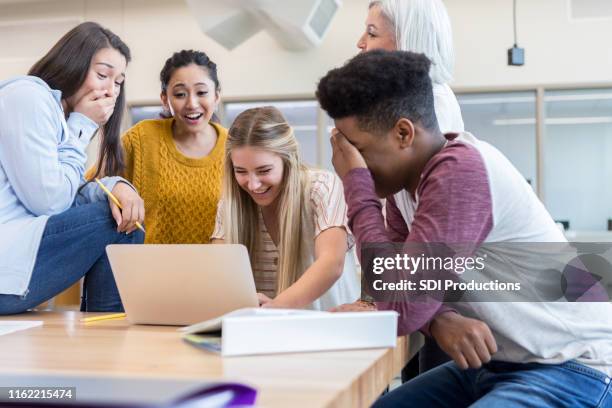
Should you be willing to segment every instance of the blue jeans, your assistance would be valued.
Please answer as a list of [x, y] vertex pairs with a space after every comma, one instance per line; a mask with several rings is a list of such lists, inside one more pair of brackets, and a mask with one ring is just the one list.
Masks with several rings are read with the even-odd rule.
[[144, 235], [139, 229], [128, 235], [116, 231], [116, 224], [111, 214], [108, 203], [104, 201], [71, 208], [62, 213], [50, 217], [46, 225], [27, 292], [24, 296], [8, 295], [0, 295], [0, 314], [11, 314], [23, 312], [40, 304], [55, 296], [85, 276], [81, 306], [81, 311], [124, 311], [104, 247], [110, 244], [126, 244], [143, 243]]
[[384, 407], [483, 407], [600, 407], [612, 408], [612, 391], [610, 378], [595, 369], [571, 361], [557, 365], [548, 365], [533, 363], [522, 364], [518, 363], [491, 362], [478, 369], [461, 370], [452, 362], [448, 362], [417, 377], [378, 399], [372, 406], [377, 408]]

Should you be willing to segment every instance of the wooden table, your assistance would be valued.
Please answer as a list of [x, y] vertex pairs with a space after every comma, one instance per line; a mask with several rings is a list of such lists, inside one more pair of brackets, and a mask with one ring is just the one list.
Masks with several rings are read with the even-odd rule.
[[96, 315], [73, 312], [33, 312], [0, 319], [5, 320], [43, 320], [44, 326], [0, 336], [0, 371], [6, 373], [48, 374], [55, 373], [87, 375], [147, 377], [181, 379], [196, 379], [204, 381], [238, 381], [254, 387], [258, 390], [258, 405], [265, 407], [367, 407], [376, 399], [408, 360], [406, 338], [399, 338], [396, 349], [379, 349], [224, 358], [198, 349], [184, 342], [174, 327], [154, 326], [132, 326], [124, 320], [107, 320], [88, 323], [81, 322], [82, 317]]

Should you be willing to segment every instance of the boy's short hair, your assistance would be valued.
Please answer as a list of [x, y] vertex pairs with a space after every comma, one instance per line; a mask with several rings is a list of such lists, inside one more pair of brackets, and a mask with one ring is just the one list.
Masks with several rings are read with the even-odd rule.
[[360, 129], [380, 134], [391, 129], [400, 118], [406, 118], [426, 129], [433, 130], [438, 128], [434, 107], [432, 84], [429, 76], [430, 62], [424, 55], [403, 51], [391, 51], [376, 50], [358, 54], [341, 67], [329, 71], [319, 82], [316, 95], [322, 108], [334, 119], [339, 119], [354, 116]]

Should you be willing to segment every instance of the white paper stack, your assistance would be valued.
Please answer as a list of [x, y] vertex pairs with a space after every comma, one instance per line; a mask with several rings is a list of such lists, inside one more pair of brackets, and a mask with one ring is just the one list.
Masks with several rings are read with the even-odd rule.
[[[223, 356], [231, 356], [299, 352], [395, 347], [397, 335], [397, 313], [392, 311], [334, 313], [300, 310], [247, 308], [238, 310], [213, 320], [200, 323], [180, 329], [185, 333], [187, 340], [197, 345], [196, 337], [190, 335], [210, 332], [221, 328], [220, 351]], [[210, 349], [206, 344], [201, 346]]]
[[17, 331], [29, 329], [35, 327], [42, 326], [44, 322], [40, 321], [24, 321], [8, 320], [0, 321], [0, 335], [4, 335], [12, 333]]

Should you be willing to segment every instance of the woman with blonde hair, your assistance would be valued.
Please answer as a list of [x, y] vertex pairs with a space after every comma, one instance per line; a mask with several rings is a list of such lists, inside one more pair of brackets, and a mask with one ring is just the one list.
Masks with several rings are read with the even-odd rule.
[[359, 285], [352, 255], [353, 239], [347, 226], [346, 208], [341, 181], [331, 172], [309, 168], [302, 163], [298, 150], [298, 144], [293, 131], [281, 113], [275, 107], [261, 107], [244, 111], [235, 120], [229, 131], [226, 147], [226, 155], [222, 199], [218, 209], [215, 230], [212, 236], [213, 242], [240, 243], [248, 248], [261, 306], [267, 307], [309, 308], [325, 310], [343, 303], [355, 301], [359, 296]]

